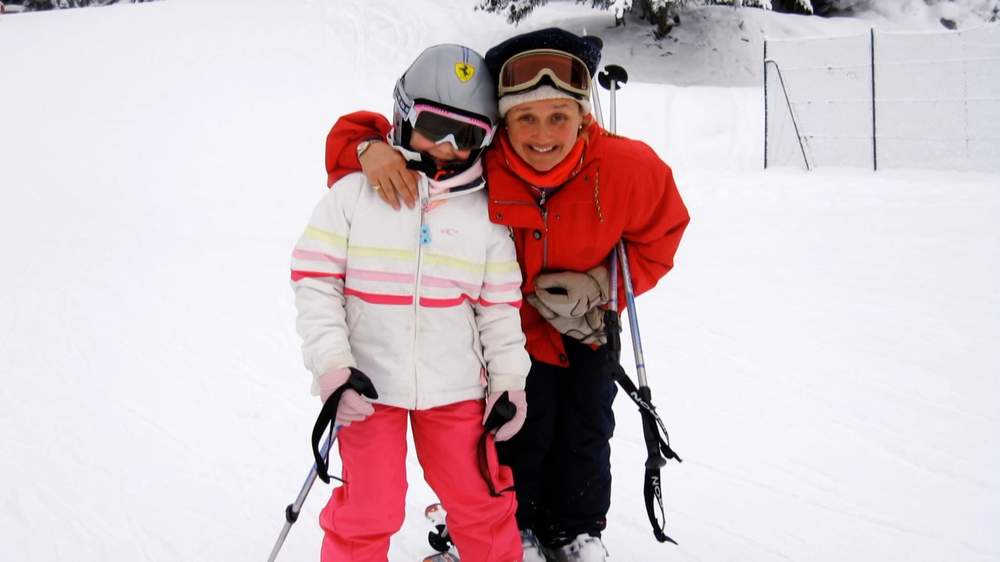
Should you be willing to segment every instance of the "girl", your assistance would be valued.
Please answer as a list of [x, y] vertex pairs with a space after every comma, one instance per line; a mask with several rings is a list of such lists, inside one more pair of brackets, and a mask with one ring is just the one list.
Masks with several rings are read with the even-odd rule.
[[[412, 421], [414, 443], [427, 480], [448, 511], [448, 527], [463, 561], [515, 562], [522, 559], [514, 495], [490, 492], [510, 487], [510, 470], [495, 468], [482, 475], [477, 454], [484, 420], [500, 395], [506, 391], [517, 408], [516, 416], [496, 431], [497, 441], [516, 435], [526, 416], [525, 379], [530, 366], [518, 314], [521, 279], [509, 230], [489, 222], [480, 155], [491, 139], [497, 119], [494, 83], [480, 55], [458, 45], [441, 45], [425, 50], [397, 82], [394, 93], [394, 126], [386, 141], [418, 172], [419, 206], [398, 214], [381, 202], [376, 189], [359, 173], [343, 176], [320, 202], [293, 252], [292, 278], [305, 363], [314, 376], [313, 391], [325, 400], [346, 384], [354, 368], [368, 375], [379, 396], [374, 405], [350, 388], [341, 393], [337, 407], [338, 442], [345, 484], [335, 490], [319, 521], [325, 532], [321, 559], [325, 562], [386, 561], [390, 536], [400, 529], [404, 518], [406, 438], [407, 420]], [[495, 461], [496, 450], [489, 437], [486, 454]]]
[[[593, 121], [588, 100], [603, 45], [600, 39], [551, 28], [515, 36], [487, 51], [486, 61], [498, 82], [499, 112], [505, 123], [485, 158], [491, 221], [512, 227], [524, 284], [521, 290], [531, 305], [520, 308], [531, 363], [526, 395], [532, 406], [522, 432], [500, 447], [500, 460], [513, 468], [519, 505], [517, 515], [527, 562], [543, 562], [545, 553], [559, 561], [605, 561], [607, 553], [601, 538], [611, 499], [610, 440], [614, 427], [612, 403], [617, 391], [609, 373], [601, 308], [609, 301], [607, 258], [620, 238], [626, 241], [636, 295], [649, 290], [672, 268], [674, 256], [689, 218], [668, 166], [644, 143], [609, 134]], [[327, 140], [327, 168], [333, 178], [360, 166], [352, 147], [376, 130], [386, 130], [389, 125], [372, 114], [359, 113], [340, 119]], [[359, 158], [368, 177], [382, 185], [383, 200], [398, 208], [398, 199], [412, 205], [412, 177], [402, 172], [398, 157], [379, 143]], [[617, 302], [624, 303], [622, 287]]]

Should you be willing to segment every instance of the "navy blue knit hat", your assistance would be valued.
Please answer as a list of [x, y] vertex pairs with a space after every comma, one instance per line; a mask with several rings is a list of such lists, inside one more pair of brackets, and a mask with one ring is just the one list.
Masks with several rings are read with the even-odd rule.
[[565, 30], [553, 27], [522, 34], [513, 37], [491, 48], [485, 55], [486, 64], [492, 76], [499, 78], [502, 65], [513, 56], [526, 51], [538, 49], [551, 49], [563, 51], [575, 56], [585, 63], [592, 77], [595, 75], [600, 61], [603, 42], [598, 36], [580, 36]]

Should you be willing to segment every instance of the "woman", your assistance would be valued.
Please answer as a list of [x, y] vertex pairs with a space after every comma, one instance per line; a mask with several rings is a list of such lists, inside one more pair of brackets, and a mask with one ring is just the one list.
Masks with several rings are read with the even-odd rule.
[[[602, 561], [608, 555], [601, 540], [611, 495], [610, 440], [614, 426], [612, 403], [617, 391], [607, 369], [601, 308], [609, 301], [607, 259], [620, 238], [626, 241], [636, 295], [650, 289], [672, 268], [675, 253], [689, 218], [667, 165], [646, 144], [610, 134], [594, 122], [588, 101], [602, 46], [601, 39], [551, 28], [515, 36], [487, 51], [486, 63], [498, 83], [498, 108], [504, 124], [485, 156], [490, 220], [511, 228], [524, 281], [522, 292], [531, 306], [521, 306], [521, 319], [532, 364], [527, 383], [528, 418], [519, 434], [500, 446], [501, 461], [513, 468], [518, 502], [517, 518], [527, 562], [544, 561], [544, 551], [557, 560]], [[377, 114], [358, 113], [340, 119], [327, 140], [327, 168], [332, 180], [361, 166], [384, 200], [398, 208], [400, 200], [412, 206], [411, 175], [382, 142], [391, 126]]]

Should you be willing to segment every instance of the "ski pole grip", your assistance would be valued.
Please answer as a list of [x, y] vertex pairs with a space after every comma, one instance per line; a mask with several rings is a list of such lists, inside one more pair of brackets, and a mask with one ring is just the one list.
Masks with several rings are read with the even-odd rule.
[[603, 88], [611, 90], [611, 82], [617, 82], [616, 88], [619, 89], [628, 82], [628, 75], [625, 69], [618, 65], [607, 65], [604, 70], [598, 74], [598, 82]]
[[378, 394], [371, 380], [361, 371], [351, 366], [348, 381], [338, 388], [325, 402], [314, 425], [311, 440], [317, 475], [324, 483], [330, 484], [330, 477], [328, 473], [328, 462], [320, 453], [320, 441], [327, 426], [335, 424], [338, 405], [341, 397], [346, 390], [351, 389], [368, 398], [374, 400], [378, 398]]
[[505, 390], [494, 404], [492, 410], [485, 423], [485, 430], [488, 432], [496, 429], [513, 419], [516, 413], [517, 406], [510, 401], [508, 392]]
[[604, 312], [604, 321], [607, 340], [606, 349], [611, 355], [611, 360], [615, 363], [620, 362], [621, 346], [621, 329], [620, 318], [617, 311], [609, 309]]
[[378, 399], [378, 394], [370, 378], [361, 371], [352, 367], [350, 369], [351, 374], [346, 384], [363, 396], [372, 400]]
[[514, 488], [512, 487], [498, 489], [494, 476], [499, 469], [496, 465], [496, 454], [494, 450], [491, 455], [489, 440], [492, 432], [514, 418], [517, 408], [510, 400], [508, 391], [504, 391], [496, 401], [484, 424], [484, 429], [479, 439], [477, 449], [477, 460], [480, 474], [484, 480], [492, 497], [499, 497], [504, 493]]

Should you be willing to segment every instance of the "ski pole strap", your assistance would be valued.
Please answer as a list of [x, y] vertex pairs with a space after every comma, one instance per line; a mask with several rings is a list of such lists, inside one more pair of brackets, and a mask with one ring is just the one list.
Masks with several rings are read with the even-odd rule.
[[[657, 458], [662, 454], [663, 458], [668, 460], [675, 459], [679, 462], [683, 461], [672, 449], [669, 444], [669, 434], [651, 402], [650, 391], [648, 387], [637, 388], [620, 364], [612, 364], [612, 376], [637, 406], [642, 418], [644, 437], [649, 455], [648, 464], [652, 458]], [[665, 465], [665, 460], [661, 459], [659, 466]]]
[[320, 441], [326, 428], [335, 423], [340, 398], [349, 388], [372, 400], [378, 399], [378, 394], [369, 378], [361, 371], [351, 367], [348, 381], [339, 387], [325, 402], [314, 424], [311, 441], [317, 476], [325, 483], [330, 484], [330, 479], [328, 461], [320, 451]]
[[615, 309], [609, 309], [604, 311], [604, 320], [607, 342], [605, 345], [605, 349], [608, 356], [608, 360], [611, 364], [620, 366], [621, 344], [621, 335], [620, 317]]
[[647, 451], [647, 458], [645, 464], [643, 493], [646, 511], [656, 539], [660, 542], [678, 543], [665, 534], [666, 519], [665, 510], [663, 506], [660, 470], [670, 458], [682, 463], [682, 460], [669, 445], [669, 436], [651, 401], [651, 393], [648, 387], [637, 388], [619, 363], [611, 363], [612, 376], [638, 407], [642, 423], [644, 440]]
[[[653, 529], [654, 536], [658, 542], [669, 542], [676, 545], [678, 543], [665, 534], [666, 517], [663, 505], [660, 481], [660, 472], [659, 468], [654, 469], [648, 468], [645, 471], [645, 478], [643, 491], [645, 504], [648, 518]], [[654, 509], [654, 498], [659, 509], [659, 513], [662, 523], [658, 522], [656, 512]]]
[[505, 390], [494, 404], [493, 408], [484, 425], [484, 430], [479, 440], [477, 451], [477, 457], [480, 473], [487, 485], [492, 497], [497, 497], [514, 488], [510, 487], [498, 490], [492, 476], [492, 471], [489, 460], [488, 441], [489, 434], [515, 417], [517, 407], [509, 398], [509, 394]]
[[[621, 353], [621, 323], [617, 305], [618, 283], [618, 251], [612, 251], [610, 258], [611, 289], [612, 299], [610, 309], [605, 311], [604, 317], [607, 340], [605, 351], [609, 368], [613, 379], [620, 385], [639, 408], [642, 423], [644, 440], [647, 450], [647, 459], [645, 463], [643, 492], [646, 511], [656, 539], [660, 542], [678, 543], [665, 534], [666, 516], [662, 498], [660, 468], [665, 465], [668, 459], [682, 460], [672, 449], [669, 444], [669, 436], [665, 426], [656, 412], [651, 400], [651, 392], [648, 386], [637, 387], [629, 377], [620, 363]], [[626, 297], [631, 293], [631, 285], [626, 282]], [[627, 274], [627, 260], [622, 264]], [[656, 507], [659, 511], [659, 521], [657, 517]]]

